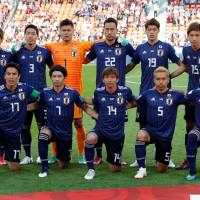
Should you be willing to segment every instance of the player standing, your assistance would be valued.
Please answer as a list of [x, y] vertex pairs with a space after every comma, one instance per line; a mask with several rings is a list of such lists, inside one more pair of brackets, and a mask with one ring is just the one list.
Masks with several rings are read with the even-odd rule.
[[[25, 27], [24, 35], [26, 43], [24, 46], [23, 45], [15, 55], [14, 53], [15, 61], [20, 65], [21, 75], [20, 81], [24, 83], [28, 84], [32, 86], [36, 89], [41, 92], [46, 86], [46, 64], [50, 67], [53, 66], [53, 61], [50, 52], [45, 48], [40, 46], [36, 44], [39, 34], [39, 30], [35, 25], [31, 24]], [[19, 164], [28, 164], [32, 162], [31, 151], [31, 143], [32, 139], [30, 130], [33, 116], [34, 113], [39, 130], [44, 124], [44, 107], [36, 111], [27, 111], [25, 122], [22, 130], [21, 137], [26, 156]], [[32, 102], [36, 100], [33, 99]]]
[[[139, 45], [136, 49], [136, 52], [132, 60], [132, 63], [128, 66], [127, 71], [127, 72], [134, 68], [135, 66], [141, 62], [141, 69], [142, 73], [141, 77], [140, 94], [144, 93], [146, 90], [151, 89], [154, 85], [154, 80], [153, 76], [154, 70], [158, 68], [160, 66], [162, 66], [168, 69], [168, 59], [169, 59], [173, 62], [171, 63], [176, 63], [177, 65], [181, 65], [181, 60], [177, 57], [175, 53], [175, 49], [169, 44], [165, 42], [163, 42], [158, 39], [158, 35], [160, 30], [160, 24], [156, 19], [152, 18], [145, 23], [145, 28], [148, 40], [148, 41], [143, 44]], [[136, 121], [139, 122], [141, 128], [145, 126], [147, 122], [146, 119], [146, 110], [144, 106], [140, 107], [140, 105], [137, 110], [136, 117]], [[135, 161], [129, 166], [134, 167], [138, 166], [137, 162]], [[171, 160], [169, 167], [175, 167], [175, 166]]]
[[[94, 42], [83, 42], [71, 40], [74, 34], [74, 26], [72, 21], [68, 19], [64, 19], [64, 20], [60, 22], [59, 28], [60, 32], [61, 42], [50, 43], [45, 45], [45, 47], [49, 49], [53, 56], [54, 62], [56, 64], [63, 66], [67, 69], [68, 73], [67, 79], [65, 79], [65, 84], [72, 88], [76, 89], [82, 96], [83, 92], [82, 70], [82, 66], [86, 52], [90, 50], [93, 43]], [[83, 119], [83, 114], [81, 108], [80, 108], [75, 105], [74, 116], [74, 125], [76, 129], [77, 133], [76, 135], [77, 137], [78, 148], [79, 154], [78, 161], [80, 164], [84, 164], [85, 162], [83, 155], [84, 153], [84, 148], [85, 132], [82, 117]], [[53, 154], [54, 156], [51, 161], [54, 162], [55, 160], [56, 150], [54, 145], [53, 147]]]
[[[190, 91], [196, 89], [200, 86], [199, 84], [200, 68], [200, 23], [196, 22], [193, 22], [188, 26], [187, 31], [188, 40], [190, 41], [191, 45], [191, 46], [184, 47], [182, 51], [183, 57], [183, 63], [184, 65], [180, 67], [172, 73], [171, 72], [171, 77], [173, 78], [181, 74], [185, 71], [189, 72], [188, 73], [188, 85], [187, 90]], [[188, 134], [195, 126], [195, 105], [193, 104], [189, 104], [185, 106], [185, 114], [184, 118], [186, 122], [185, 146], [187, 143]], [[176, 167], [176, 169], [181, 170], [181, 169], [185, 169], [189, 168], [188, 163], [186, 158], [181, 164]]]

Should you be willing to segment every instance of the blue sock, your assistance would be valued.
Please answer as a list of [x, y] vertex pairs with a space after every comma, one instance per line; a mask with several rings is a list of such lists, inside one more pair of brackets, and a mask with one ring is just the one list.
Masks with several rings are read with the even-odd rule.
[[145, 142], [144, 142], [137, 140], [136, 139], [135, 150], [136, 157], [139, 167], [141, 167], [145, 168], [145, 164], [146, 150], [146, 146]]
[[97, 156], [97, 157], [102, 158], [102, 145], [104, 144], [100, 143], [98, 143], [95, 145]]
[[31, 140], [32, 142], [31, 134], [29, 129], [22, 129], [21, 136], [22, 143], [25, 151], [26, 156], [31, 157]]
[[190, 175], [195, 175], [196, 173], [196, 162], [197, 146], [197, 135], [193, 134], [195, 133], [191, 133], [188, 135], [188, 139], [186, 147], [187, 155], [187, 159], [189, 163], [190, 173]]
[[48, 147], [49, 137], [48, 135], [44, 133], [40, 133], [39, 136], [38, 148], [39, 150], [39, 155], [41, 159], [42, 171], [48, 171]]
[[94, 163], [93, 165], [94, 157], [94, 145], [89, 144], [85, 144], [85, 156], [88, 168], [89, 169], [94, 169]]

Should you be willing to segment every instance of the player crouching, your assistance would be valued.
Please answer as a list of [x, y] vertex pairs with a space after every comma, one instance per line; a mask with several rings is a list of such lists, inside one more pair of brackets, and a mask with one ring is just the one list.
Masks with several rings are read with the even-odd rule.
[[167, 69], [163, 67], [158, 67], [154, 72], [154, 81], [155, 87], [152, 89], [146, 91], [138, 97], [136, 101], [138, 105], [142, 105], [146, 104], [147, 108], [147, 125], [138, 132], [136, 140], [135, 149], [137, 161], [139, 165], [139, 169], [134, 177], [137, 179], [142, 179], [147, 175], [145, 163], [146, 151], [146, 145], [150, 144], [155, 143], [156, 149], [156, 161], [157, 168], [159, 172], [163, 172], [167, 171], [170, 159], [171, 149], [171, 143], [174, 131], [176, 120], [177, 111], [178, 105], [186, 103], [186, 99], [183, 93], [172, 90], [168, 88], [169, 80], [169, 73]]
[[64, 80], [67, 76], [67, 72], [65, 68], [59, 65], [57, 65], [52, 68], [49, 73], [53, 86], [52, 88], [47, 88], [41, 93], [40, 98], [37, 105], [45, 106], [47, 110], [46, 126], [42, 128], [39, 134], [39, 155], [41, 159], [41, 163], [42, 167], [41, 172], [37, 175], [40, 177], [46, 177], [48, 174], [48, 144], [51, 142], [56, 142], [57, 146], [57, 156], [56, 156], [59, 161], [59, 167], [62, 169], [68, 167], [71, 158], [70, 154], [72, 145], [72, 125], [74, 113], [74, 104], [81, 108], [86, 112], [93, 118], [97, 118], [97, 115], [95, 111], [89, 107], [87, 105], [84, 100], [77, 91], [64, 85]]
[[98, 107], [98, 119], [94, 128], [87, 135], [85, 143], [85, 155], [87, 163], [88, 169], [88, 173], [83, 177], [87, 180], [91, 180], [95, 177], [94, 162], [94, 150], [95, 144], [99, 141], [105, 144], [107, 152], [107, 159], [109, 166], [111, 172], [117, 172], [121, 170], [121, 154], [123, 146], [124, 140], [124, 119], [127, 103], [128, 102], [133, 102], [134, 98], [130, 89], [126, 87], [120, 86], [117, 83], [119, 79], [119, 73], [117, 69], [113, 67], [108, 67], [104, 69], [102, 74], [103, 82], [105, 85], [105, 87], [97, 88], [94, 93], [94, 97], [92, 100], [86, 99], [87, 104], [93, 104]]

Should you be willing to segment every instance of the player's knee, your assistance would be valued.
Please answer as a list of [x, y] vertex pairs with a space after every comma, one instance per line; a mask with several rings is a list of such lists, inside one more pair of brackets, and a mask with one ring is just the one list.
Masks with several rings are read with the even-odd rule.
[[83, 124], [82, 119], [77, 119], [74, 121], [74, 125], [76, 129], [79, 128], [83, 127]]
[[165, 173], [167, 171], [168, 167], [158, 167], [157, 169], [159, 173]]
[[142, 131], [139, 131], [136, 138], [138, 141], [147, 142], [148, 142], [148, 135]]
[[42, 127], [39, 134], [39, 139], [41, 135], [51, 137], [51, 132], [48, 128], [44, 127]]
[[89, 133], [86, 137], [85, 143], [88, 144], [96, 144], [98, 139], [96, 134], [94, 133]]
[[60, 169], [64, 169], [68, 168], [69, 165], [68, 165], [66, 161], [60, 161], [58, 164], [58, 165]]
[[110, 164], [109, 167], [110, 172], [117, 173], [115, 172], [120, 172], [121, 170], [121, 166], [117, 166]]
[[13, 162], [8, 162], [9, 169], [12, 171], [19, 171], [20, 170], [20, 166], [19, 163]]
[[167, 171], [168, 167], [169, 166], [162, 163], [158, 162], [157, 163], [157, 168], [158, 172], [163, 173]]

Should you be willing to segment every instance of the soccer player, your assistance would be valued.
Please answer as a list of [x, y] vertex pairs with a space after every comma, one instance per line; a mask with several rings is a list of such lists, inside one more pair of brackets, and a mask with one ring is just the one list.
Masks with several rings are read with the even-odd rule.
[[[87, 161], [88, 171], [84, 178], [87, 180], [91, 180], [95, 177], [94, 162], [94, 145], [99, 141], [105, 144], [107, 152], [107, 160], [109, 164], [110, 171], [117, 172], [121, 170], [121, 152], [123, 147], [124, 139], [124, 117], [125, 115], [127, 102], [133, 102], [134, 98], [130, 89], [126, 87], [118, 85], [119, 77], [119, 73], [116, 67], [108, 67], [103, 70], [102, 76], [103, 82], [106, 86], [98, 88], [94, 91], [94, 96], [92, 100], [93, 104], [98, 107], [98, 113], [99, 111], [98, 119], [94, 128], [88, 134], [86, 138], [85, 145], [85, 156]], [[86, 102], [91, 103], [91, 101], [86, 100]]]
[[11, 170], [16, 171], [20, 169], [19, 160], [20, 162], [20, 145], [21, 147], [20, 138], [20, 134], [22, 130], [23, 125], [26, 114], [28, 101], [32, 98], [36, 98], [39, 96], [39, 92], [35, 90], [30, 86], [26, 85], [27, 84], [18, 83], [20, 78], [20, 69], [17, 64], [13, 63], [9, 63], [4, 67], [4, 71], [5, 85], [0, 86], [0, 140], [5, 148], [5, 158], [8, 162], [8, 165]]
[[147, 113], [147, 124], [137, 133], [137, 137], [135, 147], [135, 151], [138, 164], [139, 168], [135, 176], [136, 179], [142, 179], [147, 175], [146, 170], [145, 162], [146, 152], [146, 145], [154, 143], [156, 147], [156, 161], [157, 168], [159, 172], [163, 172], [167, 171], [170, 159], [171, 149], [171, 143], [173, 136], [176, 121], [177, 109], [180, 104], [186, 104], [186, 97], [182, 93], [169, 89], [168, 86], [170, 80], [168, 70], [164, 67], [158, 67], [154, 72], [154, 79], [155, 87], [152, 89], [146, 91], [137, 98], [136, 102], [139, 106], [146, 105]]
[[[119, 81], [118, 85], [125, 86], [125, 82], [126, 62], [126, 56], [128, 55], [133, 58], [134, 51], [135, 52], [131, 44], [124, 44], [120, 42], [118, 37], [117, 36], [117, 25], [118, 25], [117, 21], [113, 18], [109, 18], [104, 21], [104, 26], [103, 30], [105, 37], [105, 41], [98, 42], [93, 45], [91, 50], [87, 56], [85, 60], [85, 63], [89, 63], [91, 61], [95, 59], [97, 59], [96, 70], [96, 87], [99, 87], [103, 86], [102, 77], [102, 73], [105, 68], [108, 67], [112, 66], [117, 68], [119, 72]], [[95, 164], [100, 164], [102, 161], [102, 146], [101, 144], [97, 144], [97, 156], [94, 160]]]
[[[20, 49], [14, 56], [16, 62], [20, 65], [21, 75], [20, 81], [24, 83], [28, 84], [32, 86], [37, 90], [41, 92], [46, 86], [46, 65], [53, 67], [53, 62], [50, 51], [45, 48], [40, 46], [36, 44], [39, 34], [39, 30], [35, 25], [31, 24], [25, 27], [24, 37], [25, 37], [26, 44], [20, 48]], [[30, 131], [33, 115], [34, 113], [39, 130], [44, 124], [44, 107], [36, 111], [27, 111], [25, 122], [22, 130], [21, 137], [26, 156], [19, 164], [28, 164], [32, 162], [31, 151], [31, 140], [32, 140]], [[35, 101], [34, 99], [31, 101]]]
[[38, 104], [47, 108], [47, 118], [45, 126], [40, 130], [39, 137], [39, 154], [41, 159], [42, 169], [38, 176], [41, 177], [46, 177], [48, 174], [48, 143], [51, 141], [55, 141], [57, 146], [57, 158], [59, 161], [59, 167], [62, 169], [66, 168], [69, 164], [70, 160], [70, 154], [72, 146], [72, 125], [74, 113], [74, 103], [79, 107], [80, 107], [89, 114], [91, 115], [91, 117], [97, 118], [96, 112], [87, 106], [83, 98], [81, 98], [79, 93], [75, 90], [64, 85], [64, 81], [67, 76], [67, 72], [65, 68], [59, 65], [55, 65], [53, 69], [51, 69], [49, 73], [53, 86], [52, 88], [45, 88], [41, 94]]
[[[184, 47], [182, 51], [183, 57], [183, 65], [178, 68], [173, 72], [171, 74], [171, 78], [173, 78], [181, 74], [185, 71], [189, 72], [188, 73], [188, 86], [187, 90], [190, 91], [198, 88], [199, 86], [200, 66], [200, 23], [198, 22], [193, 22], [188, 26], [187, 31], [188, 40], [190, 41], [191, 45], [191, 46]], [[185, 107], [185, 115], [184, 117], [186, 121], [186, 122], [185, 146], [187, 143], [188, 134], [195, 126], [195, 105], [193, 104], [187, 104]], [[188, 162], [186, 158], [181, 164], [175, 168], [179, 170], [188, 168]]]
[[[60, 32], [61, 42], [49, 43], [44, 46], [49, 49], [53, 56], [54, 63], [63, 66], [67, 69], [68, 73], [67, 79], [65, 79], [65, 84], [75, 89], [82, 95], [83, 93], [82, 70], [82, 66], [86, 52], [90, 50], [93, 42], [84, 42], [76, 41], [72, 40], [74, 32], [74, 26], [72, 21], [68, 19], [64, 19], [64, 20], [60, 22], [59, 28]], [[74, 125], [78, 134], [76, 134], [77, 138], [78, 148], [79, 153], [78, 160], [79, 164], [85, 164], [84, 155], [84, 149], [85, 131], [83, 125], [83, 119], [82, 121], [83, 114], [81, 109], [75, 105], [74, 118]], [[50, 161], [54, 162], [56, 153], [55, 146], [54, 144], [53, 149], [53, 153], [54, 157]]]
[[[4, 79], [4, 68], [7, 64], [8, 63], [12, 61], [12, 56], [11, 52], [8, 51], [4, 49], [3, 50], [0, 46], [0, 80], [0, 85], [4, 84], [5, 80]], [[4, 148], [2, 144], [0, 144], [0, 165], [1, 167], [4, 163], [4, 158], [3, 156], [4, 152]], [[3, 43], [4, 34], [3, 30], [0, 27], [0, 45], [1, 46], [2, 41]]]
[[195, 103], [195, 113], [196, 125], [188, 134], [187, 143], [186, 145], [187, 159], [189, 167], [189, 173], [186, 177], [187, 181], [191, 181], [196, 179], [196, 161], [197, 149], [200, 145], [200, 88], [196, 88], [198, 89], [193, 90], [188, 93], [188, 99], [193, 102]]
[[[139, 45], [136, 49], [136, 52], [133, 57], [132, 62], [132, 63], [127, 66], [127, 72], [128, 72], [141, 62], [141, 69], [142, 73], [141, 77], [140, 94], [141, 94], [147, 90], [152, 88], [154, 85], [154, 80], [153, 76], [154, 70], [160, 66], [162, 66], [168, 69], [168, 59], [169, 59], [174, 63], [181, 65], [181, 63], [180, 59], [176, 56], [175, 51], [175, 49], [169, 44], [165, 42], [163, 42], [158, 39], [158, 35], [160, 30], [160, 24], [156, 19], [152, 18], [145, 23], [145, 30], [147, 35], [148, 41], [143, 44]], [[145, 126], [147, 122], [146, 119], [146, 109], [144, 106], [140, 107], [140, 105], [137, 109], [136, 117], [136, 121], [139, 122], [141, 128]], [[129, 166], [133, 167], [137, 167], [138, 163], [135, 161]], [[170, 164], [171, 167], [175, 167], [175, 166], [172, 161]]]

